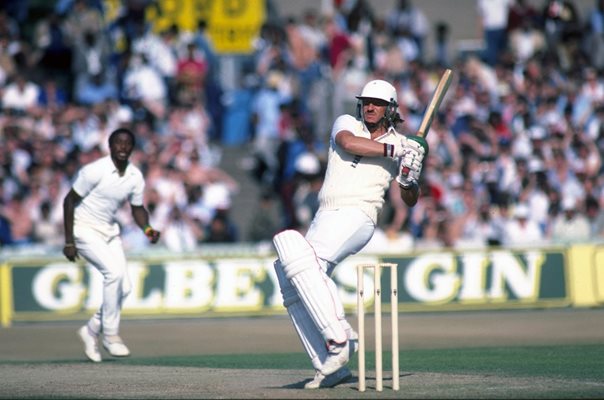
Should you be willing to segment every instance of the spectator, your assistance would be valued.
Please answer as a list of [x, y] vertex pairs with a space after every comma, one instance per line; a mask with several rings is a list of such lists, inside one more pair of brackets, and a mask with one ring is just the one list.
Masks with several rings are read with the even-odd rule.
[[263, 191], [260, 195], [257, 207], [253, 211], [248, 225], [249, 227], [247, 235], [247, 239], [252, 242], [271, 242], [273, 237], [280, 229], [281, 224], [275, 219], [274, 212], [275, 204], [273, 194], [269, 191]]
[[13, 244], [11, 229], [11, 224], [9, 219], [3, 214], [2, 210], [0, 210], [0, 249], [3, 247], [8, 246]]
[[52, 12], [51, 14], [41, 19], [35, 27], [34, 36], [34, 48], [31, 63], [48, 73], [54, 76], [61, 85], [71, 82], [70, 74], [73, 55], [73, 43], [65, 25], [64, 18], [56, 12]]
[[600, 206], [600, 204], [596, 198], [589, 196], [586, 200], [585, 205], [586, 215], [590, 223], [590, 237], [594, 238], [598, 240], [604, 240], [604, 207]]
[[509, 34], [515, 30], [526, 26], [527, 20], [531, 26], [538, 28], [539, 16], [538, 10], [529, 2], [525, 0], [514, 0], [509, 9], [507, 30]]
[[[421, 233], [417, 238], [414, 248], [418, 250], [425, 250], [453, 248], [455, 244], [455, 238], [453, 233], [449, 226], [449, 222], [454, 218], [451, 214], [442, 204], [435, 202], [433, 198], [427, 198], [426, 207], [422, 210], [421, 219]], [[411, 227], [415, 226], [412, 223]]]
[[176, 98], [179, 104], [184, 104], [193, 103], [199, 100], [199, 97], [202, 93], [208, 69], [208, 65], [203, 54], [198, 49], [194, 42], [189, 42], [186, 47], [186, 52], [183, 56], [177, 60], [176, 75]]
[[80, 81], [89, 79], [99, 74], [105, 74], [112, 70], [108, 68], [110, 61], [111, 50], [108, 43], [104, 39], [102, 35], [90, 29], [85, 31], [82, 35], [74, 38], [72, 71], [74, 73], [76, 85]]
[[62, 228], [58, 221], [52, 220], [51, 209], [51, 203], [48, 201], [43, 201], [40, 207], [39, 217], [35, 219], [32, 236], [33, 242], [51, 246], [58, 246], [62, 244]]
[[538, 225], [531, 217], [528, 205], [522, 203], [515, 205], [513, 213], [513, 217], [504, 227], [504, 239], [503, 244], [513, 246], [526, 245], [538, 245], [542, 243], [545, 237]]
[[341, 29], [334, 18], [327, 18], [324, 22], [324, 29], [326, 36], [326, 47], [324, 51], [327, 55], [327, 60], [336, 77], [338, 75], [340, 70], [344, 67], [347, 61], [347, 53], [351, 46], [351, 40], [345, 31]]
[[554, 242], [567, 244], [570, 243], [584, 242], [590, 238], [591, 231], [589, 222], [585, 216], [581, 214], [582, 210], [580, 205], [573, 197], [564, 197], [562, 203], [562, 213], [554, 219], [551, 234], [551, 238]]
[[119, 9], [119, 13], [112, 25], [110, 29], [116, 37], [124, 37], [125, 41], [132, 43], [137, 37], [140, 31], [144, 31], [147, 23], [146, 18], [147, 9], [151, 3], [150, 1], [145, 0], [141, 1], [127, 1]]
[[81, 109], [77, 119], [73, 121], [71, 126], [73, 143], [77, 145], [80, 150], [87, 152], [98, 151], [108, 155], [106, 140], [109, 136], [110, 130], [105, 112], [104, 103], [97, 104]]
[[149, 112], [152, 119], [153, 123], [165, 117], [167, 110], [168, 88], [161, 74], [150, 65], [146, 55], [139, 53], [135, 53], [132, 57], [124, 76], [122, 84], [123, 91], [122, 95], [127, 103], [133, 104], [133, 108], [139, 105]]
[[319, 192], [322, 186], [324, 171], [320, 161], [315, 154], [308, 152], [297, 157], [295, 164], [297, 185], [293, 194], [292, 204], [295, 215], [293, 226], [304, 234], [310, 226], [313, 217], [319, 209]]
[[59, 86], [55, 78], [51, 76], [47, 76], [44, 80], [40, 88], [38, 98], [37, 104], [40, 108], [48, 110], [52, 113], [61, 111], [68, 105], [69, 99], [68, 94], [63, 87]]
[[[299, 226], [299, 221], [296, 216], [297, 212], [294, 198], [301, 186], [314, 180], [321, 171], [321, 161], [326, 158], [327, 150], [324, 142], [316, 137], [310, 125], [299, 112], [293, 111], [291, 128], [295, 136], [282, 142], [279, 149], [279, 164], [278, 179], [276, 185], [283, 211], [283, 227]], [[306, 218], [309, 223], [313, 213]]]
[[500, 56], [507, 48], [507, 33], [509, 11], [513, 0], [477, 0], [477, 10], [479, 17], [479, 26], [483, 33], [485, 46], [483, 60], [492, 67], [499, 61]]
[[371, 30], [376, 18], [370, 3], [366, 0], [358, 0], [352, 3], [351, 7], [347, 10], [345, 15], [347, 31], [352, 34], [356, 35], [359, 34], [365, 36]]
[[227, 209], [221, 209], [216, 212], [209, 225], [203, 241], [206, 243], [233, 243], [238, 241], [238, 230], [233, 221], [231, 220]]
[[519, 201], [527, 204], [531, 210], [533, 219], [538, 223], [542, 231], [545, 233], [548, 223], [548, 210], [550, 205], [550, 201], [547, 194], [549, 188], [542, 161], [537, 158], [532, 158], [527, 162], [528, 175], [522, 183], [518, 198]]
[[9, 110], [19, 115], [24, 115], [32, 111], [36, 107], [40, 91], [39, 85], [29, 79], [24, 72], [19, 72], [14, 77], [13, 81], [7, 85], [2, 93], [2, 106], [5, 110]]
[[13, 53], [15, 50], [15, 46], [11, 46], [11, 42], [9, 36], [5, 34], [0, 33], [0, 86], [4, 87], [7, 82], [15, 73], [17, 69], [17, 64]]
[[437, 64], [442, 66], [446, 66], [450, 65], [449, 47], [450, 45], [450, 26], [445, 22], [441, 21], [436, 23], [434, 27], [435, 49], [436, 57], [435, 55], [435, 60]]
[[401, 239], [404, 241], [409, 242], [413, 238], [411, 234], [402, 228], [410, 215], [409, 209], [404, 204], [404, 203], [398, 194], [398, 183], [392, 182], [388, 190], [388, 198], [384, 205], [384, 211], [381, 216], [382, 219], [379, 224], [380, 228], [380, 233], [389, 241], [393, 240], [394, 241]]
[[586, 31], [583, 45], [584, 51], [589, 57], [590, 64], [598, 70], [601, 70], [604, 66], [604, 0], [594, 0], [594, 7], [588, 15], [586, 23]]
[[601, 78], [599, 74], [595, 69], [591, 68], [586, 68], [584, 71], [584, 79], [581, 85], [579, 95], [586, 100], [590, 107], [591, 108], [595, 108], [597, 105], [604, 104], [604, 83]]
[[169, 216], [167, 224], [164, 226], [163, 231], [164, 242], [167, 248], [171, 251], [179, 253], [193, 250], [196, 248], [198, 240], [201, 239], [202, 233], [199, 226], [184, 212], [177, 206], [173, 206]]
[[491, 221], [489, 217], [489, 204], [481, 199], [477, 195], [472, 189], [472, 184], [467, 184], [463, 191], [462, 198], [462, 205], [463, 209], [458, 218], [451, 222], [449, 229], [453, 231], [453, 237], [456, 237], [455, 245], [470, 247], [482, 247], [488, 244], [488, 240], [494, 237]]
[[541, 30], [536, 28], [532, 19], [523, 19], [520, 26], [514, 29], [509, 32], [509, 45], [511, 53], [517, 62], [524, 64], [531, 58], [546, 50], [545, 37]]
[[266, 78], [266, 82], [256, 94], [252, 108], [253, 112], [252, 118], [253, 122], [254, 130], [253, 153], [256, 159], [256, 164], [255, 176], [259, 182], [266, 187], [274, 187], [277, 171], [279, 166], [276, 154], [281, 141], [279, 134], [279, 122], [281, 111], [280, 105], [284, 100], [278, 91], [278, 87], [283, 76], [279, 71], [271, 71]]
[[117, 86], [109, 76], [102, 71], [93, 75], [86, 75], [76, 82], [74, 97], [74, 101], [81, 105], [90, 106], [112, 100], [117, 100], [119, 95]]
[[303, 71], [310, 67], [318, 58], [319, 48], [317, 45], [316, 40], [308, 35], [308, 30], [302, 30], [301, 26], [295, 18], [289, 17], [285, 26], [285, 31], [287, 40], [289, 57], [291, 58], [292, 67], [299, 71]]
[[217, 75], [218, 70], [219, 66], [219, 61], [217, 56], [213, 48], [210, 40], [207, 33], [207, 21], [202, 19], [198, 21], [197, 30], [194, 34], [193, 39], [193, 43], [197, 46], [198, 50], [202, 52], [207, 63], [207, 74], [209, 78], [214, 79]]
[[574, 65], [578, 55], [579, 44], [581, 40], [581, 28], [580, 17], [573, 2], [568, 0], [547, 0], [542, 11], [543, 27], [549, 54], [553, 57], [563, 71], [570, 71]]
[[25, 246], [33, 243], [34, 221], [32, 220], [30, 210], [26, 208], [25, 199], [25, 193], [17, 193], [5, 204], [3, 212], [4, 216], [8, 221], [10, 225], [11, 231], [10, 237], [12, 238], [11, 244], [18, 246]]
[[425, 39], [428, 35], [429, 27], [429, 22], [424, 12], [418, 7], [413, 4], [411, 0], [398, 0], [396, 7], [392, 12], [388, 13], [387, 22], [388, 29], [395, 38], [399, 38], [406, 35], [410, 37], [417, 50], [417, 60], [423, 60], [424, 54]]
[[[9, 9], [10, 5], [5, 4], [7, 7], [0, 10], [0, 35], [15, 38], [19, 37], [21, 33], [20, 25], [20, 18], [23, 16], [22, 13], [11, 13]], [[27, 3], [17, 2], [26, 5], [21, 7], [27, 9]], [[19, 14], [18, 16], [15, 14]]]
[[[100, 36], [104, 35], [106, 28], [102, 11], [102, 5], [100, 1], [90, 0], [68, 0], [57, 3], [63, 3], [64, 8], [55, 10], [60, 15], [65, 15], [64, 29], [71, 39], [76, 40], [84, 36], [88, 31], [96, 36]], [[100, 9], [92, 5], [96, 2]]]
[[507, 226], [514, 218], [510, 204], [513, 204], [508, 193], [502, 193], [494, 203], [493, 201], [493, 214], [491, 219], [493, 231], [492, 236], [489, 240], [488, 243], [495, 246], [506, 245], [506, 230]]

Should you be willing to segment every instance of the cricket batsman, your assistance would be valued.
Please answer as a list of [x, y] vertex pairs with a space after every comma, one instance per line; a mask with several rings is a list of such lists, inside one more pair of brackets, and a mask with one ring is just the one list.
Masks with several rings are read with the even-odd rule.
[[320, 206], [305, 236], [294, 230], [286, 230], [274, 235], [273, 242], [279, 258], [274, 264], [285, 306], [298, 335], [315, 371], [315, 377], [304, 385], [308, 389], [332, 387], [350, 378], [351, 372], [346, 366], [352, 354], [356, 351], [357, 335], [345, 318], [344, 309], [331, 276], [338, 263], [361, 250], [370, 240], [374, 232], [378, 216], [383, 207], [385, 195], [392, 180], [396, 178], [399, 183], [401, 197], [407, 206], [412, 207], [417, 203], [419, 195], [418, 181], [428, 145], [420, 138], [404, 136], [396, 131], [396, 125], [403, 121], [398, 113], [397, 92], [392, 84], [383, 80], [372, 80], [366, 84], [358, 96], [357, 117], [347, 114], [339, 116], [334, 122], [331, 133], [327, 167], [319, 198]]

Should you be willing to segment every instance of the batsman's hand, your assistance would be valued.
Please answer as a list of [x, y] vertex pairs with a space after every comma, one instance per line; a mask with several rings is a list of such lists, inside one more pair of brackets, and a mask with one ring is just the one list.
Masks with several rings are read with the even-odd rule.
[[406, 153], [406, 147], [408, 141], [406, 137], [401, 137], [400, 142], [396, 142], [392, 144], [388, 143], [384, 143], [384, 156], [389, 157], [395, 160], [400, 160]]
[[145, 234], [151, 243], [154, 244], [158, 242], [160, 237], [160, 231], [158, 231], [150, 227], [147, 227], [144, 231]]
[[68, 243], [64, 245], [63, 249], [63, 253], [68, 260], [72, 262], [75, 262], [79, 257], [79, 253], [78, 255], [77, 249], [73, 243]]
[[425, 156], [426, 150], [425, 146], [421, 143], [415, 140], [407, 140], [405, 148], [405, 153], [401, 159], [401, 162], [399, 168], [399, 174], [396, 179], [400, 186], [404, 188], [409, 188], [413, 183], [417, 183], [419, 180], [423, 166], [423, 161]]

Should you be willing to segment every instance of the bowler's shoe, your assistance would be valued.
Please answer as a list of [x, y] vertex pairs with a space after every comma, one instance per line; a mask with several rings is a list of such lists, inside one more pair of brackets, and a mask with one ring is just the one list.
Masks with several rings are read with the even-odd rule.
[[103, 335], [103, 346], [107, 352], [111, 355], [115, 357], [125, 357], [130, 355], [130, 352], [128, 348], [123, 342], [121, 338], [117, 335]]
[[102, 360], [101, 354], [98, 345], [98, 336], [92, 333], [89, 329], [87, 325], [83, 325], [77, 332], [78, 336], [84, 344], [85, 354], [90, 361], [95, 362], [101, 362]]

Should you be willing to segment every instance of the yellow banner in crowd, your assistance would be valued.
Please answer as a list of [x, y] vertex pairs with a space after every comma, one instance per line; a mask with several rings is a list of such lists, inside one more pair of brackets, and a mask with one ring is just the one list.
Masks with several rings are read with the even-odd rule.
[[210, 14], [209, 25], [209, 35], [215, 50], [219, 53], [249, 53], [253, 51], [253, 43], [259, 33], [260, 29], [265, 17], [264, 12], [264, 1], [230, 0], [224, 0], [222, 1], [213, 1]]
[[[155, 32], [162, 32], [174, 24], [184, 31], [195, 32], [200, 20], [207, 21], [207, 33], [215, 51], [219, 54], [250, 54], [253, 50], [253, 42], [258, 36], [265, 19], [265, 0], [158, 0], [146, 8], [146, 18], [151, 24]], [[106, 20], [109, 23], [116, 20], [120, 15], [123, 4], [121, 0], [104, 0]]]

